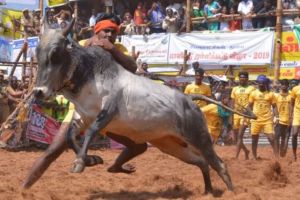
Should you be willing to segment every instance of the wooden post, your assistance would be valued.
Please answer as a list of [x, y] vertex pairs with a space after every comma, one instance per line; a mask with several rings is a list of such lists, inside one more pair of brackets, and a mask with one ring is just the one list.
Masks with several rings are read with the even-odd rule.
[[186, 13], [186, 32], [189, 33], [191, 32], [191, 0], [187, 0]]
[[74, 32], [74, 37], [73, 35], [74, 40], [78, 41], [77, 40], [77, 31], [76, 33], [77, 27], [78, 13], [79, 12], [78, 8], [79, 10], [78, 3], [76, 0], [74, 3], [74, 12], [75, 22], [74, 29], [72, 30], [76, 30]]
[[39, 0], [39, 9], [41, 10], [40, 13], [41, 11], [41, 16], [43, 16], [44, 10], [43, 11], [44, 5], [44, 0]]
[[9, 76], [9, 79], [10, 81], [15, 71], [17, 65], [22, 55], [26, 50], [27, 52], [28, 43], [26, 42], [24, 42], [23, 46], [18, 55], [15, 61], [15, 65], [14, 63], [13, 68]]
[[[22, 81], [24, 81], [24, 78], [26, 74], [26, 70], [27, 64], [26, 62], [27, 58], [27, 49], [28, 48], [24, 49], [23, 54], [23, 61], [24, 63], [22, 69]], [[29, 43], [25, 42], [26, 43], [28, 44]]]
[[282, 0], [277, 0], [276, 18], [276, 37], [275, 50], [275, 54], [274, 71], [274, 83], [277, 84], [279, 80], [280, 76], [281, 55], [281, 45], [282, 27], [282, 22], [281, 24], [282, 18]]

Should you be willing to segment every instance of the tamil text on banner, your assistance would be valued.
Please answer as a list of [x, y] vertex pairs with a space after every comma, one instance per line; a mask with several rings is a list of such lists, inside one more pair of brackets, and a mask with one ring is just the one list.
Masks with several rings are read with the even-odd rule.
[[7, 62], [11, 61], [12, 51], [12, 49], [9, 41], [4, 38], [0, 37], [0, 61], [3, 62]]
[[[39, 40], [39, 38], [37, 37], [31, 37], [27, 39], [28, 45], [27, 54], [27, 58], [29, 62], [30, 60], [31, 57], [35, 57], [35, 50], [38, 44]], [[13, 40], [12, 45], [12, 60], [10, 61], [15, 61], [16, 58], [23, 46], [25, 41], [24, 39], [21, 39], [17, 40]]]
[[175, 35], [171, 35], [170, 39], [169, 56], [169, 63], [183, 62], [183, 54], [184, 50], [188, 50], [191, 54], [190, 62], [199, 61], [200, 63], [222, 65], [258, 65], [269, 64], [272, 62], [274, 46], [274, 32], [238, 32], [236, 33], [217, 33], [199, 34], [197, 33], [183, 34], [179, 36]]
[[2, 17], [3, 29], [1, 33], [1, 35], [2, 35], [8, 38], [21, 38], [22, 36], [21, 31], [20, 33], [21, 27], [20, 20], [22, 16], [22, 12], [17, 10], [5, 9], [3, 9], [2, 12]]
[[55, 135], [58, 131], [60, 126], [58, 122], [51, 118], [43, 114], [38, 106], [34, 104], [32, 107], [32, 110], [30, 116], [30, 120], [28, 125], [26, 134], [27, 138], [38, 142], [49, 144], [53, 141]]
[[63, 5], [67, 3], [67, 1], [65, 0], [48, 0], [48, 5], [49, 7], [53, 7]]
[[139, 57], [141, 60], [150, 64], [161, 64], [168, 63], [168, 54], [169, 40], [169, 36], [170, 35], [162, 33], [164, 34], [154, 34], [147, 36], [140, 35], [126, 36], [122, 36], [122, 43], [131, 53], [132, 47], [135, 47], [135, 52], [140, 52]]

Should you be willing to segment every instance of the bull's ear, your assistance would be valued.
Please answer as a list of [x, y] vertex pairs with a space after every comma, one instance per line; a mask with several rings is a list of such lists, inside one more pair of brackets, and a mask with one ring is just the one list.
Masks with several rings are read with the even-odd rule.
[[70, 24], [64, 29], [62, 33], [64, 37], [68, 37], [66, 36], [71, 32], [75, 22], [75, 18], [73, 18]]

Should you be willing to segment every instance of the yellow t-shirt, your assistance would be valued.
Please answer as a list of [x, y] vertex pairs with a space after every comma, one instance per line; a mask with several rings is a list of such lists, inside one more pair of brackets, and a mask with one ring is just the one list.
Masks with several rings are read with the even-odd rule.
[[[251, 86], [247, 86], [245, 87], [241, 86], [238, 86], [234, 87], [231, 94], [231, 98], [234, 100], [235, 104], [234, 106], [237, 111], [243, 112], [243, 109], [242, 111], [241, 106], [245, 108], [248, 106], [249, 102], [249, 97], [251, 93], [251, 92], [255, 90], [255, 87]], [[234, 118], [242, 118], [242, 116], [234, 114]]]
[[273, 115], [272, 108], [271, 106], [276, 103], [276, 98], [274, 93], [268, 91], [262, 92], [257, 89], [251, 93], [249, 97], [249, 103], [253, 103], [253, 113], [257, 116], [257, 120], [254, 121], [257, 122], [263, 122], [272, 121]]
[[214, 104], [209, 104], [201, 108], [201, 110], [204, 114], [206, 119], [209, 130], [212, 135], [218, 134], [219, 135], [222, 128], [223, 123], [221, 118], [220, 117], [218, 113], [218, 106]]
[[70, 102], [69, 105], [68, 113], [66, 115], [63, 121], [63, 124], [65, 122], [66, 123], [70, 123], [73, 117], [75, 111], [75, 107], [73, 103]]
[[[186, 94], [200, 94], [204, 95], [208, 97], [211, 97], [212, 93], [211, 95], [211, 88], [207, 85], [203, 83], [200, 85], [198, 85], [194, 83], [187, 85], [184, 92]], [[199, 107], [200, 108], [208, 104], [207, 103], [206, 101], [199, 100], [195, 100], [197, 101], [194, 101]]]
[[284, 94], [280, 93], [275, 95], [276, 97], [276, 104], [279, 114], [279, 123], [285, 125], [289, 125], [290, 123], [289, 118], [290, 114], [290, 110], [291, 96], [290, 94]]
[[295, 100], [294, 109], [294, 113], [300, 113], [300, 86], [297, 86], [293, 88], [291, 92], [291, 98]]

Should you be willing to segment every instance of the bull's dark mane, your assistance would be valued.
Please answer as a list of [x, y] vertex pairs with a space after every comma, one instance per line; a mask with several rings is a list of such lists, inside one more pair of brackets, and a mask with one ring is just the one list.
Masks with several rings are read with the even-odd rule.
[[87, 82], [95, 79], [95, 73], [101, 73], [108, 67], [110, 62], [112, 58], [110, 54], [101, 48], [99, 47], [94, 46], [86, 48], [84, 48], [78, 45], [74, 45], [69, 52], [71, 57], [71, 62], [70, 66], [76, 66], [75, 70], [72, 76], [71, 80], [70, 80], [73, 86], [71, 91], [72, 93], [76, 93], [80, 91], [81, 87], [85, 85]]

